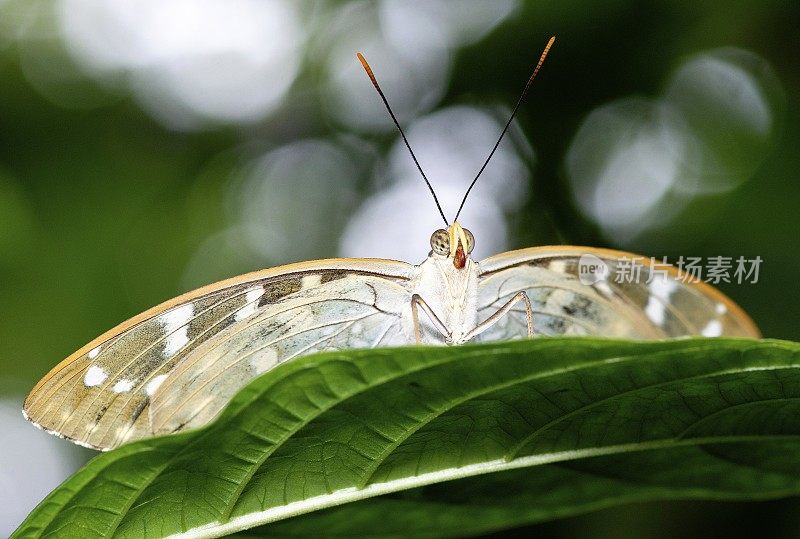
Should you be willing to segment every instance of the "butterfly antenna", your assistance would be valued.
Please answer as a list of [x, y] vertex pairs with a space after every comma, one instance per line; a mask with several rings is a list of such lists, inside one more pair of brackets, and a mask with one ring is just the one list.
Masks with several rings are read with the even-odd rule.
[[462, 200], [455, 217], [454, 221], [458, 221], [457, 220], [469, 194], [472, 189], [490, 161], [507, 131], [526, 94], [534, 79], [537, 75], [549, 51], [555, 40], [555, 36], [552, 36], [545, 47], [531, 76], [528, 80], [509, 118], [498, 139], [487, 158], [468, 188]]
[[385, 96], [379, 85], [375, 76], [370, 66], [362, 54], [358, 51], [357, 56], [363, 67], [381, 98], [400, 134], [415, 164], [422, 176], [446, 225], [449, 226], [447, 219], [432, 186], [422, 168], [409, 143], [405, 134], [402, 129]]

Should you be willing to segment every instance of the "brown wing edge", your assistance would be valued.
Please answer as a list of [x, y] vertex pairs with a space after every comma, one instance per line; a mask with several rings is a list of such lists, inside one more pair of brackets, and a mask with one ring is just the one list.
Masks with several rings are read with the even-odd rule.
[[[645, 256], [620, 250], [590, 247], [563, 245], [556, 246], [540, 246], [504, 252], [491, 256], [480, 261], [481, 276], [486, 276], [498, 271], [511, 267], [523, 264], [533, 259], [548, 256], [574, 256], [578, 257], [584, 254], [592, 254], [599, 257], [618, 258], [649, 258]], [[670, 264], [653, 264], [655, 268], [666, 270], [668, 274], [694, 288], [704, 295], [725, 305], [731, 315], [737, 319], [752, 338], [762, 338], [761, 333], [754, 321], [744, 310], [730, 298], [714, 287], [704, 282], [689, 278], [683, 279], [685, 273]]]
[[64, 367], [94, 348], [137, 324], [153, 317], [171, 308], [206, 294], [215, 292], [225, 288], [250, 282], [279, 277], [326, 271], [346, 271], [400, 279], [410, 279], [414, 266], [405, 262], [383, 259], [361, 258], [334, 258], [294, 263], [255, 271], [219, 281], [182, 294], [155, 306], [121, 323], [105, 332], [82, 347], [57, 364], [34, 386], [24, 401], [22, 412], [24, 417], [36, 426], [47, 432], [91, 448], [108, 450], [79, 442], [43, 426], [29, 416], [28, 411], [30, 398], [55, 375]]

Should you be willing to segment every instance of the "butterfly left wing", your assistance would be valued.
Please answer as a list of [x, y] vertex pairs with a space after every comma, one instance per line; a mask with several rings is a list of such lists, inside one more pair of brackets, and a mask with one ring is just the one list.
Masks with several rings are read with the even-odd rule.
[[[656, 339], [691, 335], [760, 337], [759, 331], [744, 311], [719, 291], [706, 284], [692, 280], [672, 266], [641, 264], [645, 257], [621, 251], [582, 247], [557, 246], [529, 248], [500, 254], [480, 261], [481, 272], [479, 280], [479, 319], [484, 320], [499, 309], [516, 293], [525, 291], [533, 304], [534, 336], [553, 335], [589, 335], [636, 339]], [[519, 305], [478, 337], [480, 341], [498, 340], [528, 335], [524, 306]], [[583, 255], [590, 255], [605, 264], [607, 278], [591, 283], [580, 279], [579, 264]], [[624, 275], [623, 265], [638, 261], [637, 274]]]
[[26, 399], [23, 410], [27, 418], [45, 430], [92, 448], [109, 449], [134, 439], [203, 425], [216, 415], [235, 392], [254, 377], [277, 364], [315, 351], [406, 343], [402, 328], [402, 310], [411, 300], [406, 284], [413, 266], [401, 262], [357, 259], [336, 259], [302, 263], [256, 272], [204, 287], [153, 308], [105, 333], [60, 363], [37, 384]]

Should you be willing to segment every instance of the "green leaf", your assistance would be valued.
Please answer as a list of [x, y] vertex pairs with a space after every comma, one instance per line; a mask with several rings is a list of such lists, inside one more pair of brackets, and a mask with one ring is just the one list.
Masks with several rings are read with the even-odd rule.
[[182, 533], [195, 537], [218, 536], [272, 523], [258, 532], [277, 534], [465, 535], [556, 518], [622, 503], [658, 499], [758, 499], [800, 494], [800, 345], [788, 342], [723, 339], [694, 339], [654, 342], [627, 342], [592, 339], [551, 338], [474, 346], [343, 351], [301, 358], [273, 369], [241, 391], [215, 423], [201, 430], [133, 443], [97, 457], [47, 497], [15, 532], [15, 537], [68, 536], [154, 537]]

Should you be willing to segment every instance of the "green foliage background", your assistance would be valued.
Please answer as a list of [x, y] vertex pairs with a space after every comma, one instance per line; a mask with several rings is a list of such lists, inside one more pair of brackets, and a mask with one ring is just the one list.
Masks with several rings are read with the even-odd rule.
[[[142, 112], [132, 99], [86, 80], [75, 80], [65, 87], [76, 100], [84, 96], [102, 106], [68, 108], [54, 104], [33, 87], [20, 68], [21, 46], [4, 42], [0, 54], [0, 397], [20, 400], [37, 379], [63, 357], [112, 325], [187, 288], [183, 275], [193, 252], [224, 223], [223, 194], [230, 180], [230, 168], [248, 156], [303, 137], [334, 138], [347, 133], [315, 108], [317, 74], [313, 60], [303, 67], [284, 111], [247, 130], [221, 127], [194, 133], [171, 132]], [[796, 276], [800, 255], [796, 218], [800, 203], [800, 89], [800, 44], [796, 35], [800, 6], [787, 2], [744, 1], [722, 7], [718, 2], [529, 2], [481, 41], [458, 50], [446, 94], [439, 105], [512, 103], [548, 35], [559, 34], [544, 75], [519, 113], [519, 122], [538, 157], [526, 209], [511, 217], [513, 247], [559, 243], [620, 247], [577, 210], [565, 181], [564, 155], [583, 118], [595, 107], [627, 95], [657, 95], [668, 76], [688, 55], [722, 46], [736, 46], [755, 52], [771, 65], [784, 92], [778, 135], [751, 180], [725, 195], [700, 198], [682, 212], [676, 224], [641, 238], [635, 250], [650, 255], [761, 256], [764, 260], [759, 284], [720, 286], [752, 315], [767, 337], [799, 340], [800, 290]], [[557, 537], [606, 537], [716, 533], [789, 534], [799, 526], [800, 501], [789, 500], [752, 503], [658, 503], [611, 509], [533, 527], [531, 531]], [[337, 256], [336, 243], [316, 252], [318, 258]], [[297, 227], [315, 216], [296, 215]], [[394, 138], [378, 137], [384, 150]], [[257, 268], [242, 261], [237, 271]], [[60, 69], [55, 53], [51, 69]]]

